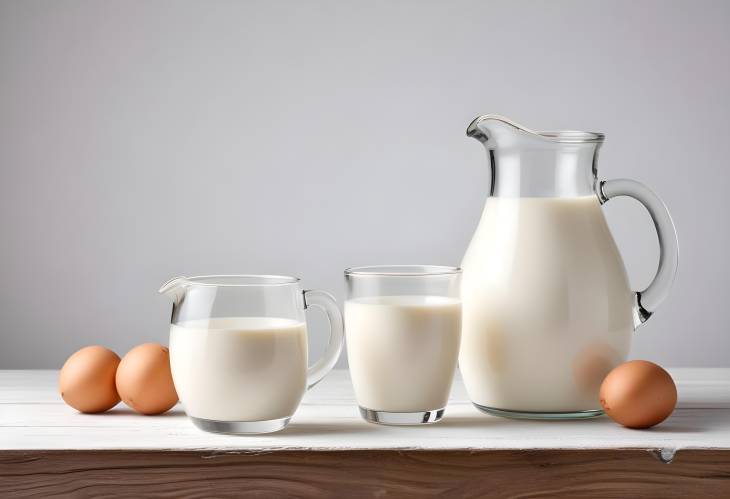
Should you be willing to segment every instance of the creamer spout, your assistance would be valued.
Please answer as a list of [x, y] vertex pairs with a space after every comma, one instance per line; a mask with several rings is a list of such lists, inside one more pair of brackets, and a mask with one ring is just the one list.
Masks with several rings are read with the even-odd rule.
[[188, 278], [184, 276], [178, 276], [167, 281], [162, 285], [158, 291], [161, 294], [163, 294], [169, 297], [176, 303], [180, 300], [185, 291], [185, 285], [188, 281]]

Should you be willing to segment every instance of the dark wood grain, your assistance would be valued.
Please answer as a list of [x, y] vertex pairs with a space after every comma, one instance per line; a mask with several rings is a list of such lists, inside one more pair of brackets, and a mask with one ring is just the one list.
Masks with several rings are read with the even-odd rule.
[[265, 453], [219, 453], [199, 451], [0, 451], [0, 497], [163, 497], [186, 498], [221, 497], [306, 497], [329, 498], [387, 497], [604, 498], [655, 497], [688, 499], [697, 497], [730, 498], [730, 451], [708, 450], [681, 450], [669, 464], [661, 461], [655, 452], [644, 450], [425, 451], [371, 450], [367, 451], [277, 451]]

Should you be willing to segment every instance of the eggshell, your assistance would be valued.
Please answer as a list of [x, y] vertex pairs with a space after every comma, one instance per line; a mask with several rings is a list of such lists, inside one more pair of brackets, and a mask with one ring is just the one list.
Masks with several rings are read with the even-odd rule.
[[59, 390], [62, 398], [70, 406], [81, 412], [88, 413], [96, 413], [105, 411], [116, 405], [120, 400], [115, 384], [115, 372], [121, 360], [116, 353], [102, 346], [88, 346], [79, 350], [70, 356], [64, 364], [59, 374]]
[[661, 367], [651, 362], [640, 360], [624, 362], [612, 370], [605, 378], [600, 389], [600, 402], [607, 415], [616, 422], [630, 428], [648, 428], [665, 420], [674, 410], [677, 399], [676, 387], [670, 375]]
[[171, 373], [168, 348], [156, 343], [147, 343], [135, 347], [126, 354], [117, 368], [116, 381], [117, 390], [125, 404], [141, 414], [151, 415], [164, 413], [175, 405], [179, 399], [174, 386]]

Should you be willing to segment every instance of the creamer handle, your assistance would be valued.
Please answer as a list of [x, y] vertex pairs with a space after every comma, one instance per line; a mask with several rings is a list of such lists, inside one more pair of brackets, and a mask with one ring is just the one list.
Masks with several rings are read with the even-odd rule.
[[656, 310], [668, 295], [676, 275], [678, 264], [678, 242], [676, 230], [670, 214], [666, 206], [654, 192], [642, 183], [629, 179], [617, 179], [600, 182], [598, 195], [602, 203], [618, 196], [629, 196], [640, 202], [648, 211], [654, 224], [658, 238], [660, 251], [658, 269], [653, 279], [646, 289], [636, 293], [635, 322], [637, 326], [645, 322]]
[[344, 343], [344, 330], [343, 319], [335, 298], [331, 295], [323, 291], [315, 290], [305, 290], [303, 293], [305, 309], [311, 307], [317, 307], [323, 310], [327, 316], [330, 327], [330, 336], [327, 348], [322, 358], [307, 370], [307, 389], [312, 388], [328, 374], [335, 365], [341, 353]]

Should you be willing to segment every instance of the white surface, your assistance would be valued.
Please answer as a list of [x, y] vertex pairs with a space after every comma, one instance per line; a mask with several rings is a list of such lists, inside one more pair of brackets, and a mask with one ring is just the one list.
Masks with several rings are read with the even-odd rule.
[[154, 417], [137, 415], [121, 404], [111, 411], [100, 415], [82, 415], [64, 404], [57, 393], [57, 371], [0, 371], [0, 449], [204, 449], [209, 450], [338, 449], [400, 448], [405, 449], [534, 449], [557, 448], [632, 448], [661, 449], [669, 453], [682, 448], [730, 448], [730, 369], [675, 369], [670, 371], [678, 384], [680, 406], [668, 420], [654, 429], [641, 431], [622, 428], [604, 417], [585, 421], [539, 422], [502, 419], [481, 414], [468, 401], [461, 380], [457, 377], [444, 420], [437, 424], [420, 427], [389, 427], [366, 424], [359, 417], [347, 371], [335, 371], [307, 395], [288, 428], [281, 432], [262, 436], [231, 436], [206, 433], [195, 428], [178, 406], [166, 415]]

